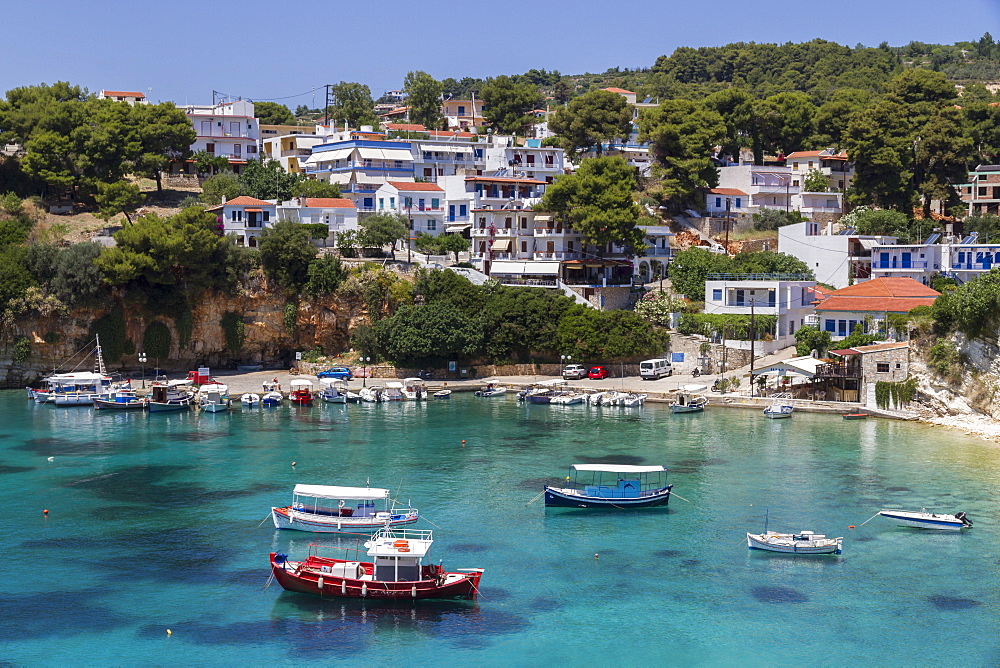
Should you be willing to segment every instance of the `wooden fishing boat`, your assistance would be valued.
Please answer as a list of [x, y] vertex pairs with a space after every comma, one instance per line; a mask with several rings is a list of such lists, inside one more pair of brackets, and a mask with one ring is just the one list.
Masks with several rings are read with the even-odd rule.
[[690, 413], [703, 411], [708, 402], [708, 398], [700, 394], [708, 388], [704, 385], [685, 385], [681, 389], [675, 396], [674, 401], [670, 403], [670, 408], [673, 413]]
[[99, 410], [146, 410], [148, 403], [148, 399], [138, 397], [135, 390], [128, 386], [124, 386], [113, 390], [105, 397], [94, 399], [93, 404], [94, 409]]
[[567, 478], [566, 487], [544, 486], [546, 507], [599, 508], [624, 509], [667, 505], [673, 484], [666, 484], [667, 471], [661, 466], [638, 466], [603, 464], [575, 464], [570, 467], [570, 474]]
[[148, 404], [148, 410], [151, 412], [173, 412], [187, 410], [190, 408], [193, 402], [193, 395], [190, 391], [180, 389], [180, 385], [154, 385], [152, 388], [152, 394]]
[[842, 415], [843, 419], [848, 420], [862, 420], [866, 419], [870, 416], [865, 413], [848, 413]]
[[[349, 533], [361, 531], [371, 531], [388, 526], [404, 526], [419, 521], [418, 510], [410, 507], [396, 508], [394, 504], [390, 507], [390, 490], [380, 488], [306, 485], [299, 484], [294, 487], [292, 505], [285, 507], [272, 507], [271, 513], [275, 528], [298, 530], [320, 533]], [[376, 508], [376, 502], [381, 502], [382, 508]]]
[[747, 542], [748, 548], [782, 553], [807, 555], [812, 554], [841, 554], [843, 537], [828, 538], [824, 535], [814, 533], [810, 531], [801, 531], [797, 533], [781, 533], [769, 531], [759, 534], [747, 533]]
[[320, 545], [312, 545], [307, 559], [300, 561], [290, 561], [284, 553], [270, 553], [271, 575], [285, 590], [328, 597], [370, 599], [427, 599], [474, 598], [478, 593], [478, 587], [484, 568], [459, 569], [455, 572], [446, 572], [441, 564], [423, 564], [424, 560], [433, 542], [433, 535], [431, 530], [407, 530], [383, 528], [363, 544], [370, 561], [350, 560], [319, 556]]
[[290, 382], [290, 390], [289, 399], [291, 403], [302, 406], [312, 406], [313, 402], [312, 382], [306, 379], [295, 379]]
[[951, 530], [956, 531], [972, 527], [973, 523], [964, 512], [958, 512], [953, 515], [947, 514], [930, 513], [923, 509], [919, 511], [908, 511], [883, 509], [878, 514], [894, 521], [897, 525], [902, 526], [927, 529]]

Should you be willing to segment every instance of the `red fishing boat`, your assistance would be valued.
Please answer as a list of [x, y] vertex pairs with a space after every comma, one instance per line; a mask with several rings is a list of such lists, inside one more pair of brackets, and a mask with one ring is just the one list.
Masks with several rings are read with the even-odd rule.
[[478, 568], [460, 569], [456, 572], [446, 572], [441, 565], [423, 564], [423, 560], [433, 542], [432, 531], [382, 528], [364, 543], [370, 562], [355, 561], [318, 556], [318, 545], [311, 545], [309, 557], [302, 561], [289, 561], [286, 554], [270, 553], [272, 576], [286, 590], [329, 597], [384, 599], [429, 599], [474, 598], [478, 593], [478, 585], [484, 569]]
[[313, 406], [313, 397], [312, 384], [309, 380], [303, 379], [296, 379], [291, 381], [289, 398], [292, 404], [307, 406]]

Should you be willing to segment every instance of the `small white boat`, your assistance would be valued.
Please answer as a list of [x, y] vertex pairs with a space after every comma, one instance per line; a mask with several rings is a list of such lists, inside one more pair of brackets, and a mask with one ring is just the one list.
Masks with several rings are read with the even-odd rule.
[[403, 392], [403, 383], [395, 381], [391, 381], [386, 383], [384, 388], [380, 391], [380, 401], [385, 402], [403, 401], [405, 398]]
[[699, 393], [706, 391], [708, 386], [702, 385], [693, 385], [689, 384], [682, 387], [675, 396], [675, 400], [669, 404], [673, 413], [690, 413], [703, 411], [708, 402], [708, 398]]
[[452, 390], [447, 389], [443, 389], [433, 393], [433, 398], [438, 399], [449, 399], [452, 392]]
[[358, 392], [358, 395], [361, 401], [367, 403], [377, 403], [382, 401], [382, 396], [383, 388], [376, 386], [369, 386], [361, 388]]
[[346, 381], [339, 379], [320, 379], [321, 390], [318, 394], [321, 400], [327, 403], [333, 403], [346, 404], [347, 400], [347, 388]]
[[572, 405], [585, 403], [586, 395], [579, 392], [570, 391], [565, 393], [554, 396], [550, 399], [550, 404], [557, 405]]
[[769, 531], [759, 534], [747, 533], [747, 542], [748, 548], [776, 552], [794, 554], [841, 554], [843, 537], [828, 538], [824, 535], [806, 531], [795, 533], [781, 533]]
[[883, 509], [878, 513], [882, 516], [894, 520], [897, 525], [917, 528], [949, 530], [956, 531], [971, 527], [973, 524], [963, 511], [953, 514], [955, 515], [931, 513], [922, 508], [920, 512]]
[[404, 378], [401, 390], [400, 390], [404, 400], [426, 400], [428, 392], [422, 379], [417, 377]]
[[280, 391], [274, 390], [265, 392], [262, 396], [261, 401], [263, 406], [278, 406], [283, 403], [284, 397]]
[[788, 418], [792, 416], [794, 410], [794, 406], [788, 405], [774, 404], [764, 409], [763, 413], [766, 418], [775, 419]]
[[200, 409], [209, 412], [221, 412], [229, 409], [231, 405], [231, 401], [229, 395], [228, 386], [218, 383], [211, 383], [200, 387], [198, 395], [198, 404]]
[[639, 407], [643, 405], [648, 395], [646, 394], [629, 393], [624, 396], [621, 401], [621, 405], [625, 407]]
[[489, 383], [481, 389], [474, 392], [474, 396], [486, 398], [505, 394], [508, 389], [504, 386], [500, 386], [493, 383]]
[[244, 407], [253, 408], [260, 406], [261, 402], [261, 396], [255, 393], [246, 393], [240, 396], [241, 405]]
[[[373, 531], [389, 526], [400, 526], [415, 523], [419, 517], [417, 509], [407, 507], [397, 508], [391, 499], [388, 489], [310, 485], [299, 484], [294, 487], [292, 505], [285, 507], [272, 507], [271, 514], [275, 527], [279, 529], [289, 529], [323, 533]], [[382, 507], [377, 509], [376, 502]]]
[[362, 400], [358, 392], [351, 391], [346, 392], [346, 401], [349, 403], [360, 403]]

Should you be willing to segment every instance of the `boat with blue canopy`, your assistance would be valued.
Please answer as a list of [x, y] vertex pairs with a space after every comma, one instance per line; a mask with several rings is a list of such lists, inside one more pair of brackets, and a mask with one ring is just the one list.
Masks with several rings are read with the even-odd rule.
[[610, 508], [619, 509], [659, 506], [668, 504], [672, 486], [666, 482], [667, 472], [663, 466], [635, 466], [596, 463], [598, 464], [575, 464], [571, 466], [565, 487], [544, 486], [545, 507], [598, 508]]

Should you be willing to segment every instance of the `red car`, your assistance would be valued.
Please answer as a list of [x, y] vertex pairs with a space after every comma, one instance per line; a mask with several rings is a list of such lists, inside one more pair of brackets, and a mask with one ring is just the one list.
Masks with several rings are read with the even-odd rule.
[[609, 376], [609, 372], [607, 368], [603, 366], [594, 366], [589, 369], [588, 376], [589, 379], [600, 380], [607, 378]]

